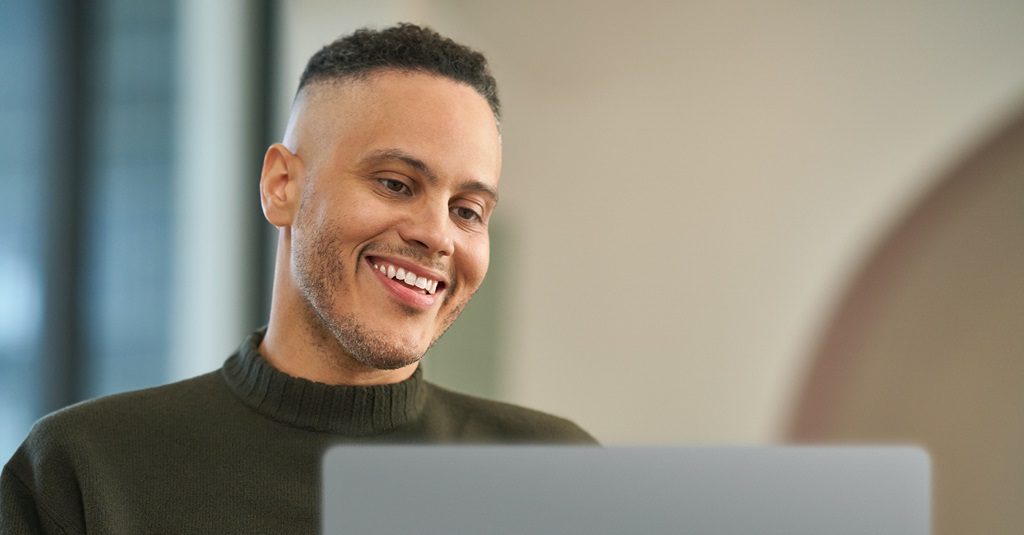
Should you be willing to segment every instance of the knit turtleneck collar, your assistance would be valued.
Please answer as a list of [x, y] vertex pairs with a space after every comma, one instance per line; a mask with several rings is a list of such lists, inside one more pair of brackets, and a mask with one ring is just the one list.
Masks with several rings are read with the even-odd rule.
[[232, 391], [248, 406], [267, 417], [297, 427], [352, 436], [368, 436], [388, 432], [417, 419], [423, 410], [428, 386], [422, 377], [419, 367], [409, 379], [396, 384], [367, 386], [328, 385], [290, 376], [271, 366], [257, 350], [265, 332], [261, 330], [249, 336], [223, 366], [222, 374]]

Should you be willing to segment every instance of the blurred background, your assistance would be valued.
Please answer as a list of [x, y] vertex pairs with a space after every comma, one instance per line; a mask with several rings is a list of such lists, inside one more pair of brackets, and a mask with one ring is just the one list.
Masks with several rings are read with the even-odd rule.
[[935, 533], [1018, 533], [1024, 519], [1024, 307], [1024, 5], [1019, 1], [884, 2], [591, 2], [236, 0], [206, 2], [4, 0], [0, 2], [0, 431], [0, 456], [7, 459], [39, 416], [84, 399], [164, 383], [216, 369], [249, 332], [266, 322], [275, 236], [260, 214], [257, 185], [263, 150], [281, 136], [301, 67], [320, 46], [359, 27], [422, 22], [487, 54], [504, 103], [502, 203], [492, 222], [492, 270], [476, 299], [424, 362], [428, 377], [456, 389], [531, 406], [572, 418], [606, 444], [917, 443], [931, 451], [935, 473]]

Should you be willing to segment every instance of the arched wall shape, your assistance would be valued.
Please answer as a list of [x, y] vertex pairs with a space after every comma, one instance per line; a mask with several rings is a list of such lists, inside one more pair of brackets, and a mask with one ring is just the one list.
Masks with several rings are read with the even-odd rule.
[[813, 356], [806, 381], [794, 412], [788, 438], [796, 442], [917, 443], [927, 448], [932, 456], [934, 475], [934, 534], [1018, 533], [1024, 522], [1024, 378], [1024, 113], [945, 176], [876, 249], [849, 287]]

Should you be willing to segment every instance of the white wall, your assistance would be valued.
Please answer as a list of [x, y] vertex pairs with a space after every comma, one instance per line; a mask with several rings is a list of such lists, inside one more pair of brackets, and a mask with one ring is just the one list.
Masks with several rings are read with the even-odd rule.
[[403, 20], [422, 22], [484, 51], [493, 63], [504, 103], [505, 164], [499, 220], [512, 236], [508, 257], [492, 261], [509, 263], [501, 397], [571, 417], [606, 442], [767, 442], [779, 439], [807, 359], [837, 297], [869, 248], [944, 169], [1024, 102], [1023, 33], [1024, 4], [1017, 2], [865, 2], [810, 6], [788, 2], [462, 2], [346, 3], [306, 0], [285, 3], [282, 62], [289, 97], [307, 56], [338, 35], [359, 26]]

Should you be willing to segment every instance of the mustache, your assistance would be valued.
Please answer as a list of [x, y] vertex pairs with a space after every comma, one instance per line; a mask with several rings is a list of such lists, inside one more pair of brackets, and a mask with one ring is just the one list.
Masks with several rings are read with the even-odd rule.
[[396, 246], [396, 245], [374, 242], [365, 246], [362, 252], [362, 256], [373, 256], [373, 254], [396, 256], [403, 257], [413, 261], [435, 271], [444, 273], [447, 277], [451, 285], [454, 281], [454, 276], [449, 266], [417, 248], [409, 246]]

